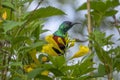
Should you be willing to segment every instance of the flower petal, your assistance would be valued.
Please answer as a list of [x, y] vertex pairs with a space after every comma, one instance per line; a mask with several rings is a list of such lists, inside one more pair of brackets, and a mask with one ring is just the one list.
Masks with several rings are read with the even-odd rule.
[[58, 54], [52, 49], [53, 45], [54, 44], [47, 44], [42, 47], [42, 51], [40, 52], [46, 53], [52, 56], [58, 56]]
[[49, 72], [49, 71], [46, 70], [42, 72], [41, 75], [48, 76]]
[[6, 20], [7, 16], [7, 12], [5, 11], [2, 15], [3, 20]]
[[86, 46], [80, 46], [78, 52], [75, 53], [72, 58], [73, 60], [73, 58], [77, 58], [82, 56], [88, 53], [89, 52], [89, 48]]

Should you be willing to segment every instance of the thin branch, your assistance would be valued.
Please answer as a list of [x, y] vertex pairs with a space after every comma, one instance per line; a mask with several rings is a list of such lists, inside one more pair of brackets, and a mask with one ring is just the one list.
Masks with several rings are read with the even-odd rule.
[[15, 36], [15, 37], [24, 29], [25, 25], [27, 25], [28, 24], [30, 19], [34, 14], [34, 13], [40, 5], [44, 0], [41, 0], [33, 11], [30, 15], [27, 20], [17, 32]]
[[90, 34], [92, 31], [91, 20], [90, 7], [90, 0], [87, 0], [87, 6], [88, 18], [88, 33]]
[[119, 28], [116, 27], [118, 26], [118, 22], [115, 15], [114, 14], [113, 18], [115, 22], [114, 21], [115, 25], [116, 29], [117, 28], [117, 29], [120, 36], [120, 32]]
[[[90, 0], [87, 0], [87, 14], [88, 12], [87, 17], [88, 26], [87, 27], [89, 36], [91, 34], [93, 30], [92, 29], [91, 20], [90, 7]], [[89, 44], [88, 44], [90, 48], [91, 52], [92, 51], [92, 47], [91, 46], [92, 42], [93, 41], [89, 40]], [[91, 61], [93, 61], [92, 59]]]
[[[91, 14], [90, 14], [90, 0], [87, 0], [87, 12], [88, 14], [87, 14], [88, 27], [87, 27], [89, 36], [92, 33], [92, 25], [91, 25]], [[89, 44], [88, 44], [90, 48], [90, 51], [92, 51], [92, 46], [91, 45], [92, 44], [92, 41], [91, 40], [89, 40]], [[90, 76], [93, 76], [93, 72], [90, 73]], [[93, 59], [91, 59], [91, 62], [93, 62]], [[93, 66], [91, 66], [92, 68]], [[91, 80], [93, 80], [91, 79]], [[91, 53], [91, 52], [90, 53]]]
[[41, 0], [36, 7], [28, 18], [27, 22], [25, 23], [29, 22], [29, 20], [34, 14], [34, 13], [43, 1], [44, 0]]
[[[1, 72], [2, 72], [1, 78], [2, 80], [6, 80], [7, 68], [5, 66], [4, 68]], [[6, 61], [7, 57], [7, 56], [8, 55], [4, 54], [2, 59], [3, 63], [2, 61], [2, 66], [3, 66], [7, 65], [6, 64], [7, 59]]]
[[[90, 0], [87, 0], [87, 14], [88, 12], [87, 17], [88, 26], [87, 27], [89, 36], [92, 32], [93, 30], [91, 23], [91, 19], [90, 8]], [[91, 51], [92, 51], [92, 47], [91, 46], [92, 42], [93, 41], [89, 40], [89, 46]], [[91, 59], [91, 61], [92, 61], [92, 60]]]

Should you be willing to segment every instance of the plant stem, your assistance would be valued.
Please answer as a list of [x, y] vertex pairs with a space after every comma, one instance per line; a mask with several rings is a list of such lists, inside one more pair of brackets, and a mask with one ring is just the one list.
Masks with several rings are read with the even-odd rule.
[[[93, 30], [92, 29], [91, 20], [90, 7], [90, 0], [87, 0], [87, 9], [88, 17], [87, 15], [88, 20], [87, 18], [88, 24], [88, 28], [87, 26], [89, 36], [91, 34]], [[91, 43], [92, 45], [92, 41], [89, 41], [89, 46], [91, 51], [92, 50]]]
[[89, 34], [92, 33], [91, 19], [90, 8], [90, 0], [87, 0], [87, 6], [88, 18], [88, 32]]
[[112, 71], [112, 67], [113, 66], [104, 64], [105, 66], [106, 71], [108, 80], [112, 80], [113, 76]]
[[112, 80], [112, 74], [110, 72], [108, 75], [108, 80]]
[[[6, 68], [4, 68], [1, 72], [2, 74], [1, 79], [4, 80], [6, 79]], [[3, 55], [3, 61], [2, 66], [5, 66], [6, 62], [6, 55]]]
[[[88, 28], [88, 34], [90, 35], [92, 32], [91, 20], [90, 7], [90, 0], [87, 0], [87, 19], [88, 25], [87, 30]], [[91, 51], [92, 51], [92, 46], [91, 48], [92, 41], [90, 39], [88, 46], [89, 44], [90, 50]], [[90, 75], [93, 76], [93, 72], [91, 72]], [[91, 62], [93, 62], [93, 59], [91, 59]], [[90, 53], [91, 53], [92, 52], [90, 52]], [[93, 66], [92, 65], [92, 67], [93, 67]], [[93, 79], [92, 78], [92, 80], [93, 80]]]
[[118, 22], [115, 15], [113, 17], [115, 25], [115, 26], [117, 29], [119, 34], [120, 36], [120, 32], [119, 28], [116, 27], [118, 26]]

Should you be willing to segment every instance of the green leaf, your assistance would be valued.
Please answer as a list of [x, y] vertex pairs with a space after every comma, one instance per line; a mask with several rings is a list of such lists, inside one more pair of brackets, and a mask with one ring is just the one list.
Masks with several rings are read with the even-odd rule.
[[43, 29], [45, 30], [41, 30], [41, 34], [42, 33], [49, 31], [48, 29]]
[[28, 73], [28, 75], [27, 75], [29, 79], [36, 77], [39, 73], [40, 75], [41, 70], [42, 71], [44, 70], [42, 68], [38, 68], [36, 69], [35, 69]]
[[22, 36], [23, 35], [27, 33], [28, 35], [28, 32], [31, 37], [33, 35], [30, 35], [34, 32], [37, 27], [40, 27], [40, 31], [42, 26], [40, 25], [42, 24], [41, 21], [37, 20], [35, 20], [33, 21], [26, 25], [28, 26], [24, 28], [21, 32]]
[[39, 40], [39, 36], [41, 32], [40, 30], [40, 26], [36, 27], [36, 28], [32, 33], [33, 36], [38, 40]]
[[[109, 1], [111, 0], [106, 0], [105, 2], [101, 1], [93, 0], [95, 1], [90, 1], [90, 8], [94, 10], [103, 12], [107, 10], [108, 9], [117, 7], [119, 4], [119, 0], [115, 0]], [[78, 7], [77, 11], [82, 10], [86, 10], [87, 8], [87, 3], [86, 3], [82, 4], [82, 5]]]
[[110, 8], [114, 8], [118, 6], [119, 6], [119, 0], [107, 0], [106, 3], [106, 7], [108, 8], [112, 7]]
[[23, 36], [18, 36], [16, 37], [11, 39], [12, 41], [12, 43], [13, 45], [20, 44], [21, 41], [22, 43], [24, 43], [22, 42], [30, 38]]
[[74, 67], [72, 71], [73, 75], [74, 76], [78, 76], [76, 77], [81, 76], [85, 74], [86, 74], [95, 70], [95, 68], [92, 68], [93, 62], [90, 61], [92, 60], [87, 59], [82, 62], [77, 63], [79, 64], [73, 65]]
[[107, 37], [106, 37], [105, 33], [98, 31], [94, 31], [91, 36], [92, 39], [91, 40], [95, 43], [93, 45], [97, 55], [100, 61], [109, 65], [111, 64], [111, 59], [112, 61], [110, 54], [109, 56], [110, 53], [104, 50], [103, 47], [108, 45], [112, 45], [114, 43], [111, 41], [111, 37], [114, 35], [111, 35]]
[[22, 62], [11, 62], [10, 66], [22, 66]]
[[101, 1], [92, 1], [91, 4], [91, 9], [92, 9], [99, 12], [100, 13], [104, 13], [107, 9], [105, 3]]
[[64, 76], [64, 75], [60, 70], [53, 68], [49, 69], [49, 71], [53, 73], [56, 77], [59, 76]]
[[107, 12], [103, 15], [108, 16], [112, 16], [114, 15], [119, 11], [115, 10], [111, 10], [109, 11], [105, 11]]
[[42, 75], [38, 75], [38, 76], [35, 77], [40, 79], [37, 80], [53, 80], [53, 79], [47, 76]]
[[112, 53], [116, 54], [115, 55], [115, 57], [113, 59], [113, 68], [117, 70], [119, 73], [120, 69], [120, 64], [119, 66], [120, 60], [120, 46], [116, 47], [115, 49], [113, 49]]
[[37, 42], [31, 45], [30, 46], [31, 49], [33, 49], [44, 45], [45, 42], [41, 41], [39, 42]]
[[21, 78], [19, 77], [15, 77], [11, 80], [21, 80]]
[[101, 64], [99, 64], [98, 70], [98, 74], [96, 74], [102, 77], [106, 74], [105, 70], [105, 66]]
[[83, 76], [81, 76], [76, 79], [77, 80], [90, 80], [91, 78], [91, 76], [87, 75]]
[[2, 4], [2, 6], [4, 6], [13, 10], [15, 10], [14, 5], [9, 1], [3, 1]]
[[33, 49], [40, 47], [41, 47], [46, 43], [42, 41], [40, 41], [35, 43], [34, 43], [26, 47], [26, 46], [21, 48], [20, 51], [24, 51], [24, 53], [26, 53], [32, 50]]
[[51, 64], [43, 64], [42, 66], [46, 69], [48, 70], [53, 68], [55, 67]]
[[85, 3], [83, 4], [77, 8], [77, 11], [82, 10], [86, 10], [87, 8], [87, 3]]
[[[118, 11], [113, 9], [119, 5], [119, 1], [117, 0], [110, 0], [112, 1], [108, 0], [105, 1], [99, 0], [100, 1], [96, 0], [92, 0], [94, 1], [90, 1], [90, 6], [91, 10], [90, 10], [91, 12], [91, 16], [93, 24], [93, 26], [100, 26], [101, 23], [104, 18], [107, 17], [115, 15], [117, 12]], [[87, 10], [87, 2], [82, 5], [83, 6], [78, 7], [77, 11], [82, 10]]]
[[[60, 79], [63, 80], [76, 80], [78, 79], [72, 78], [63, 77], [63, 78]], [[80, 80], [81, 80], [81, 79], [80, 78]]]
[[105, 63], [110, 65], [111, 63], [111, 57], [110, 57], [108, 52], [107, 54], [107, 52], [102, 49], [104, 48], [102, 48], [98, 45], [95, 46], [96, 48], [95, 47], [96, 53], [100, 61], [104, 63], [107, 62]]
[[113, 41], [112, 43], [111, 39], [113, 35], [110, 35], [106, 37], [106, 34], [102, 32], [96, 30], [96, 31], [93, 32], [90, 38], [92, 39], [90, 40], [92, 40], [96, 43], [95, 46], [96, 44], [102, 47], [104, 46], [113, 44]]
[[[35, 38], [35, 41], [38, 41], [40, 39], [40, 34], [42, 34], [44, 32], [48, 31], [48, 30], [42, 30], [43, 26], [41, 25], [41, 26], [39, 24], [35, 26], [34, 25], [31, 31], [32, 31], [32, 34], [31, 35]], [[33, 31], [32, 31], [33, 30]]]
[[[105, 8], [105, 3], [101, 1], [90, 1], [90, 8], [94, 10], [99, 11], [99, 12], [102, 11], [102, 12], [105, 11], [106, 7]], [[87, 3], [84, 3], [82, 6], [78, 7], [77, 11], [82, 10], [86, 10], [87, 8]]]
[[95, 26], [99, 26], [103, 18], [103, 14], [96, 11], [92, 12], [91, 11], [92, 19], [92, 20]]
[[14, 28], [22, 25], [23, 23], [24, 25], [24, 22], [20, 22], [12, 21], [7, 21], [3, 24], [3, 28], [5, 32], [5, 33], [10, 30]]
[[27, 20], [27, 17], [29, 21], [32, 21], [36, 19], [49, 17], [52, 16], [60, 15], [64, 15], [65, 13], [59, 9], [54, 7], [49, 6], [45, 8], [41, 8], [31, 12], [26, 18]]
[[56, 68], [60, 68], [65, 64], [65, 60], [64, 56], [52, 56], [51, 55], [50, 60]]
[[120, 26], [117, 26], [115, 27], [119, 29], [120, 27]]

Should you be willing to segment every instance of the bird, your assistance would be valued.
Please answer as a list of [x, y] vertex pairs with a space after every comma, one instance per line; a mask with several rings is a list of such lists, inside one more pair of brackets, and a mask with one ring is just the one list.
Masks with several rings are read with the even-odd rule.
[[[69, 30], [76, 24], [80, 24], [82, 23], [68, 21], [64, 21], [64, 22], [60, 24], [59, 28], [53, 33], [53, 38], [54, 40], [57, 44], [61, 50], [65, 52], [65, 46], [66, 48], [65, 43], [66, 44], [65, 38], [66, 34], [68, 31]], [[53, 47], [53, 50], [59, 55], [61, 55], [61, 52], [57, 49]], [[58, 38], [61, 38], [64, 43], [64, 44], [60, 43], [58, 40]]]

